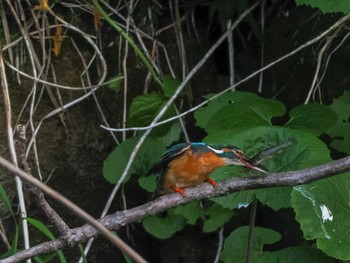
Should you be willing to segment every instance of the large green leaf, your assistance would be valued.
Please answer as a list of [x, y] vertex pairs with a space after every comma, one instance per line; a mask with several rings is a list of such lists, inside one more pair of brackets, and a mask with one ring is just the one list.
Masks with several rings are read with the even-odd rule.
[[170, 237], [180, 230], [185, 226], [186, 222], [185, 218], [181, 215], [178, 215], [170, 212], [169, 210], [166, 216], [162, 215], [159, 214], [148, 217], [143, 220], [143, 226], [147, 232], [158, 238], [162, 239], [166, 239]]
[[260, 263], [281, 263], [279, 262], [288, 263], [308, 263], [312, 262], [323, 263], [334, 263], [337, 261], [333, 258], [330, 258], [317, 248], [309, 247], [289, 247], [278, 251], [268, 252], [264, 252], [257, 262]]
[[[150, 137], [152, 137], [156, 138], [160, 141], [165, 145], [170, 145], [174, 142], [178, 141], [179, 140], [181, 131], [182, 131], [180, 123], [177, 120], [176, 122], [170, 123], [165, 126], [157, 128], [151, 132]], [[164, 129], [159, 129], [159, 128], [163, 128]]]
[[302, 4], [308, 5], [319, 8], [322, 12], [328, 13], [335, 12], [342, 12], [348, 14], [350, 14], [350, 8], [349, 1], [347, 0], [296, 0], [297, 5], [304, 5]]
[[173, 95], [176, 90], [176, 89], [180, 84], [180, 82], [172, 77], [171, 75], [164, 75], [162, 80], [163, 82], [163, 87], [162, 85], [163, 92], [165, 97], [169, 98]]
[[226, 209], [214, 203], [210, 208], [205, 211], [206, 218], [204, 222], [203, 229], [204, 232], [211, 232], [216, 230], [221, 227], [227, 222], [231, 219], [234, 213], [231, 209]]
[[148, 94], [140, 95], [134, 98], [131, 104], [130, 109], [128, 122], [128, 126], [144, 126], [149, 125], [166, 101], [164, 96], [162, 94], [154, 93], [150, 93]]
[[337, 116], [333, 110], [328, 106], [323, 105], [315, 103], [310, 103], [312, 104], [302, 105], [298, 106], [292, 109], [289, 114], [291, 118], [285, 126], [286, 127], [291, 128], [298, 129], [310, 132], [317, 136], [318, 136], [325, 132], [329, 129], [334, 126], [337, 120]]
[[195, 201], [187, 204], [176, 207], [173, 210], [174, 214], [181, 215], [186, 218], [187, 222], [185, 223], [192, 225], [194, 225], [200, 217], [201, 218], [204, 214], [204, 210], [199, 201]]
[[229, 93], [225, 96], [226, 100], [222, 99], [220, 103], [226, 106], [218, 105], [218, 102], [212, 103], [202, 109], [197, 111], [195, 115], [197, 120], [197, 124], [204, 128], [210, 134], [217, 132], [224, 131], [238, 132], [257, 126], [271, 126], [271, 118], [283, 115], [285, 111], [284, 106], [278, 101], [270, 99], [264, 99], [249, 93], [240, 93], [235, 92], [233, 93]]
[[350, 154], [350, 109], [349, 105], [350, 99], [350, 91], [345, 91], [343, 95], [337, 99], [336, 98], [330, 106], [336, 113], [338, 118], [336, 125], [328, 131], [328, 134], [335, 137], [330, 145], [337, 150], [345, 153]]
[[[166, 103], [167, 99], [164, 95], [156, 93], [150, 93], [135, 97], [132, 102], [130, 107], [129, 116], [127, 122], [128, 127], [141, 127], [149, 125], [154, 119], [159, 112]], [[178, 139], [181, 129], [179, 123], [175, 122], [176, 123], [167, 123], [163, 125], [157, 127], [152, 130], [150, 136], [158, 138], [162, 138], [166, 141], [170, 143], [174, 141], [173, 138], [175, 135]], [[161, 119], [162, 120], [167, 119], [175, 115], [175, 111], [173, 107], [170, 107], [164, 114]]]
[[149, 192], [155, 192], [157, 183], [157, 179], [159, 175], [152, 174], [152, 175], [147, 176], [143, 176], [139, 177], [138, 182], [141, 187], [145, 190]]
[[[324, 163], [329, 160], [329, 151], [324, 143], [315, 136], [310, 133], [287, 128], [275, 127], [256, 127], [234, 135], [229, 132], [216, 133], [205, 138], [205, 141], [214, 144], [228, 144], [235, 145], [243, 149], [247, 156], [251, 157], [260, 151], [268, 147], [282, 143], [292, 138], [296, 139], [296, 143], [288, 147], [281, 153], [277, 154], [262, 164], [269, 172], [279, 172], [296, 170]], [[276, 210], [285, 207], [290, 207], [290, 197], [291, 187], [279, 187], [277, 188], [253, 190], [230, 194], [224, 197], [213, 198], [214, 201], [226, 208], [232, 209], [248, 205], [253, 199], [254, 194], [263, 203]], [[237, 176], [256, 174], [256, 172], [242, 167], [238, 167], [233, 170], [232, 176]], [[216, 170], [211, 176], [214, 180], [220, 180], [220, 170]]]
[[327, 254], [336, 258], [344, 260], [350, 260], [350, 226], [347, 222], [350, 217], [350, 173], [348, 173], [322, 180], [306, 185], [298, 186], [294, 187], [292, 194], [292, 204], [296, 214], [296, 218], [300, 224], [303, 232], [306, 239], [317, 239], [317, 246]]
[[[249, 227], [244, 226], [235, 230], [225, 239], [222, 252], [220, 258], [224, 263], [228, 263], [237, 262], [237, 263], [246, 262], [246, 255], [248, 240], [249, 231]], [[251, 257], [251, 262], [257, 262], [258, 258], [262, 255], [263, 251], [263, 246], [266, 244], [272, 244], [280, 240], [281, 237], [279, 233], [273, 230], [259, 227], [254, 227], [253, 231], [253, 247]]]
[[[284, 115], [285, 111], [284, 105], [278, 101], [270, 99], [264, 99], [253, 93], [236, 91], [234, 92], [229, 92], [210, 102], [206, 106], [199, 109], [194, 113], [197, 123], [197, 125], [203, 128], [211, 130], [220, 130], [220, 127], [211, 127], [212, 123], [215, 119], [214, 115], [218, 117], [222, 121], [223, 130], [225, 130], [232, 126], [239, 127], [241, 122], [251, 127], [256, 124], [247, 122], [250, 119], [255, 120], [259, 123], [269, 123], [271, 117]], [[231, 112], [228, 109], [223, 112], [228, 116], [220, 116], [219, 112], [233, 105], [239, 105], [234, 107], [235, 111]], [[246, 117], [241, 110], [245, 111], [247, 115]], [[245, 129], [244, 125], [240, 128]], [[245, 108], [249, 108], [246, 111]]]
[[[134, 148], [139, 139], [137, 138], [131, 138], [126, 140], [113, 150], [104, 162], [103, 169], [103, 175], [108, 181], [112, 183], [116, 183], [119, 179], [124, 171], [127, 163]], [[126, 181], [128, 180], [130, 175], [136, 173], [141, 175], [145, 174], [150, 167], [159, 159], [162, 154], [166, 149], [165, 145], [159, 140], [151, 137], [149, 137], [143, 144], [138, 152], [131, 168], [126, 179]]]

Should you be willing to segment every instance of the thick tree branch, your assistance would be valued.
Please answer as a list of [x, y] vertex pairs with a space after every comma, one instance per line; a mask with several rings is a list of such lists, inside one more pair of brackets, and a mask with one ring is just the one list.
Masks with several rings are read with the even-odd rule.
[[[350, 171], [350, 156], [345, 158], [322, 165], [297, 171], [271, 174], [265, 177], [243, 178], [239, 178], [235, 177], [218, 183], [217, 187], [213, 188], [210, 184], [205, 183], [195, 187], [186, 189], [185, 196], [183, 197], [176, 193], [163, 196], [153, 201], [131, 209], [117, 212], [101, 219], [100, 222], [110, 230], [116, 230], [130, 223], [139, 221], [148, 216], [156, 214], [170, 208], [196, 200], [224, 195], [229, 193], [252, 189], [285, 186], [293, 186], [307, 183]], [[62, 249], [68, 246], [72, 246], [85, 241], [92, 237], [96, 236], [99, 232], [92, 226], [88, 224], [73, 229], [63, 236], [56, 240], [40, 244], [29, 249], [18, 253], [0, 262], [4, 263], [17, 262], [27, 258]]]

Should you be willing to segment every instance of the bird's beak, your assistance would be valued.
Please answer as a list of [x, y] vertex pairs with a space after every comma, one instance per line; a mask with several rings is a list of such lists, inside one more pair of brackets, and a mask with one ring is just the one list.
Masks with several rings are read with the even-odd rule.
[[247, 167], [251, 169], [256, 170], [263, 173], [267, 173], [267, 172], [260, 168], [251, 164], [248, 158], [246, 157], [242, 154], [237, 154], [237, 156], [242, 164]]

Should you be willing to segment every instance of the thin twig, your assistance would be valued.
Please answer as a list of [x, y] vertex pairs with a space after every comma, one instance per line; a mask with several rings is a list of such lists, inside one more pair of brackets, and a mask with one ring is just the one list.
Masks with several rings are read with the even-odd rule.
[[220, 256], [222, 249], [224, 238], [224, 229], [225, 228], [221, 227], [219, 232], [218, 235], [218, 244], [217, 251], [214, 261], [214, 263], [219, 263]]
[[[227, 40], [228, 42], [228, 48], [229, 72], [229, 76], [230, 82], [229, 80], [229, 85], [232, 86], [235, 84], [235, 78], [234, 59], [234, 47], [233, 36], [233, 32], [231, 32], [228, 36]], [[227, 23], [227, 30], [230, 30], [231, 26], [231, 19], [229, 19]], [[234, 92], [234, 89], [233, 90]]]
[[[9, 149], [12, 163], [14, 167], [17, 167], [18, 165], [15, 147], [13, 135], [12, 118], [12, 113], [11, 102], [8, 88], [7, 79], [5, 68], [2, 55], [1, 48], [0, 50], [0, 74], [1, 86], [4, 102], [4, 108], [6, 119], [7, 136]], [[16, 175], [15, 179], [20, 209], [21, 216], [22, 220], [22, 225], [24, 244], [25, 249], [30, 249], [30, 241], [28, 227], [28, 223], [26, 219], [27, 215], [26, 207], [25, 202], [23, 191], [22, 182], [20, 178]], [[27, 263], [31, 263], [31, 260], [27, 260]]]

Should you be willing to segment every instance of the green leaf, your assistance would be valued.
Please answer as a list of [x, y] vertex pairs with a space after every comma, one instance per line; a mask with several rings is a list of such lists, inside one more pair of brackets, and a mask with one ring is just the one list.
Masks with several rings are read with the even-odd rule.
[[137, 126], [145, 126], [149, 125], [166, 101], [164, 96], [162, 94], [154, 93], [150, 93], [135, 97], [132, 102], [130, 107], [128, 123], [128, 127]]
[[[249, 227], [243, 226], [235, 230], [225, 239], [222, 252], [220, 258], [224, 263], [239, 262], [245, 262], [246, 257], [247, 245], [248, 241]], [[259, 227], [254, 227], [253, 231], [253, 245], [251, 262], [258, 262], [257, 260], [263, 252], [263, 246], [266, 244], [272, 244], [280, 240], [281, 236], [279, 233], [273, 230]]]
[[345, 153], [350, 154], [350, 109], [349, 105], [350, 97], [350, 91], [345, 91], [343, 95], [337, 99], [334, 100], [330, 107], [334, 110], [338, 117], [337, 121], [335, 126], [328, 131], [328, 135], [335, 137], [330, 145], [337, 150]]
[[143, 221], [143, 226], [147, 232], [160, 239], [165, 239], [169, 238], [179, 231], [185, 226], [186, 222], [185, 218], [181, 215], [174, 214], [169, 211], [168, 212], [166, 216], [157, 214], [146, 218]]
[[264, 252], [257, 262], [260, 263], [277, 263], [281, 262], [286, 263], [296, 263], [294, 262], [303, 263], [308, 263], [312, 262], [323, 263], [333, 263], [338, 262], [334, 258], [330, 258], [317, 248], [309, 247], [289, 247], [278, 251], [268, 252]]
[[155, 192], [157, 183], [157, 179], [158, 175], [151, 175], [147, 176], [141, 176], [138, 180], [139, 185], [145, 190], [149, 192]]
[[[54, 240], [55, 238], [51, 231], [40, 221], [36, 219], [27, 217], [26, 219], [28, 223], [29, 223], [37, 229], [47, 237], [51, 240]], [[59, 255], [60, 262], [66, 263], [67, 262], [64, 256], [64, 255], [61, 250], [58, 250], [57, 253], [58, 257]]]
[[154, 137], [156, 138], [165, 145], [170, 145], [174, 142], [179, 140], [181, 131], [182, 131], [180, 123], [178, 121], [171, 123], [156, 128], [151, 132], [150, 137]]
[[88, 262], [86, 256], [84, 252], [84, 248], [82, 244], [78, 244], [79, 251], [80, 253], [81, 258], [82, 256], [82, 261], [83, 263], [87, 263]]
[[[195, 112], [194, 115], [196, 119], [198, 126], [204, 128], [208, 126], [209, 119], [220, 110], [230, 105], [238, 103], [243, 104], [248, 104], [252, 102], [260, 100], [265, 100], [255, 94], [248, 92], [241, 92], [237, 91], [233, 92], [230, 91], [212, 101], [209, 102], [206, 106], [202, 107]], [[213, 95], [209, 95], [204, 98], [209, 98]]]
[[187, 224], [194, 225], [197, 221], [200, 218], [204, 215], [204, 211], [202, 207], [201, 206], [199, 201], [194, 201], [196, 202], [192, 202], [185, 205], [179, 206], [173, 209], [174, 214], [181, 215], [186, 218], [187, 222]]
[[325, 132], [329, 129], [334, 126], [337, 120], [337, 116], [333, 110], [328, 106], [323, 105], [315, 103], [311, 103], [313, 104], [301, 105], [296, 107], [291, 110], [289, 114], [291, 118], [285, 126], [285, 127], [297, 129], [307, 131], [317, 136], [318, 136]]
[[[281, 153], [277, 154], [262, 164], [269, 172], [279, 172], [296, 170], [321, 164], [329, 161], [329, 151], [324, 143], [315, 136], [310, 133], [287, 128], [277, 127], [255, 127], [234, 135], [229, 132], [223, 132], [210, 135], [205, 138], [205, 142], [216, 144], [229, 144], [238, 146], [243, 150], [246, 156], [251, 157], [263, 149], [282, 143], [292, 138], [296, 139], [296, 143], [290, 146]], [[230, 194], [224, 197], [212, 198], [224, 208], [232, 209], [247, 206], [253, 199], [254, 194], [263, 203], [276, 210], [285, 207], [290, 207], [290, 199], [291, 187], [280, 187], [276, 188], [253, 190]], [[238, 166], [230, 176], [257, 174], [257, 172]], [[214, 180], [218, 180], [218, 174], [221, 170], [217, 170], [211, 176]]]
[[322, 12], [326, 13], [337, 12], [341, 12], [346, 14], [350, 14], [350, 10], [349, 1], [347, 0], [296, 0], [297, 5], [310, 5], [310, 6], [319, 8]]
[[317, 246], [321, 249], [328, 255], [343, 260], [350, 260], [350, 252], [348, 248], [350, 247], [350, 237], [348, 234], [350, 231], [350, 225], [346, 223], [347, 218], [350, 218], [350, 173], [346, 173], [338, 176], [325, 179], [306, 185], [298, 186], [294, 187], [292, 194], [292, 204], [296, 214], [296, 218], [300, 225], [306, 239], [317, 239]]
[[180, 82], [172, 77], [171, 75], [164, 75], [163, 78], [163, 88], [162, 86], [163, 92], [165, 97], [169, 98], [173, 95], [177, 88], [180, 84]]
[[123, 80], [122, 74], [119, 73], [119, 74], [114, 77], [110, 80], [111, 82], [106, 86], [110, 89], [116, 92], [119, 92], [121, 84], [122, 78]]
[[36, 219], [27, 217], [26, 219], [28, 222], [29, 223], [41, 232], [47, 237], [52, 240], [56, 239], [55, 238], [51, 231], [40, 221]]
[[278, 101], [270, 99], [265, 99], [249, 93], [233, 92], [232, 93], [228, 93], [220, 100], [215, 100], [201, 109], [196, 111], [195, 116], [197, 120], [197, 125], [203, 128], [210, 134], [223, 131], [238, 132], [257, 126], [271, 126], [271, 118], [283, 115], [285, 111], [284, 105]]
[[227, 196], [217, 197], [212, 198], [210, 199], [219, 204], [224, 208], [230, 209], [241, 208], [245, 208], [249, 206], [250, 204], [254, 199], [255, 194], [255, 190], [246, 190], [248, 191], [243, 191], [231, 194], [225, 195]]
[[[131, 138], [126, 140], [113, 150], [104, 162], [103, 169], [103, 175], [107, 180], [113, 184], [117, 182], [120, 178], [125, 169], [126, 165], [135, 146], [139, 139], [137, 138]], [[129, 179], [130, 175], [136, 173], [141, 175], [146, 173], [151, 166], [159, 159], [162, 154], [166, 149], [165, 145], [157, 139], [148, 137], [141, 147], [136, 157], [125, 181], [125, 182]]]
[[[156, 93], [150, 93], [135, 97], [132, 102], [130, 107], [129, 116], [127, 121], [128, 127], [140, 127], [147, 126], [151, 123], [162, 108], [166, 103], [167, 99], [164, 95]], [[171, 144], [174, 140], [178, 139], [181, 129], [180, 124], [177, 122], [173, 123], [168, 123], [157, 127], [152, 130], [150, 136], [157, 138], [162, 138], [165, 142], [169, 142], [165, 145]], [[175, 115], [175, 111], [173, 107], [170, 107], [164, 114], [160, 120], [167, 119]]]
[[11, 205], [10, 199], [9, 199], [7, 194], [1, 183], [0, 184], [0, 199], [1, 203], [3, 203], [7, 211], [8, 212], [13, 216], [14, 216], [14, 212]]
[[205, 232], [211, 232], [216, 230], [221, 227], [227, 222], [231, 219], [234, 213], [231, 209], [226, 209], [214, 203], [213, 203], [211, 207], [207, 210], [205, 214], [206, 216], [206, 220], [204, 221], [203, 230]]

